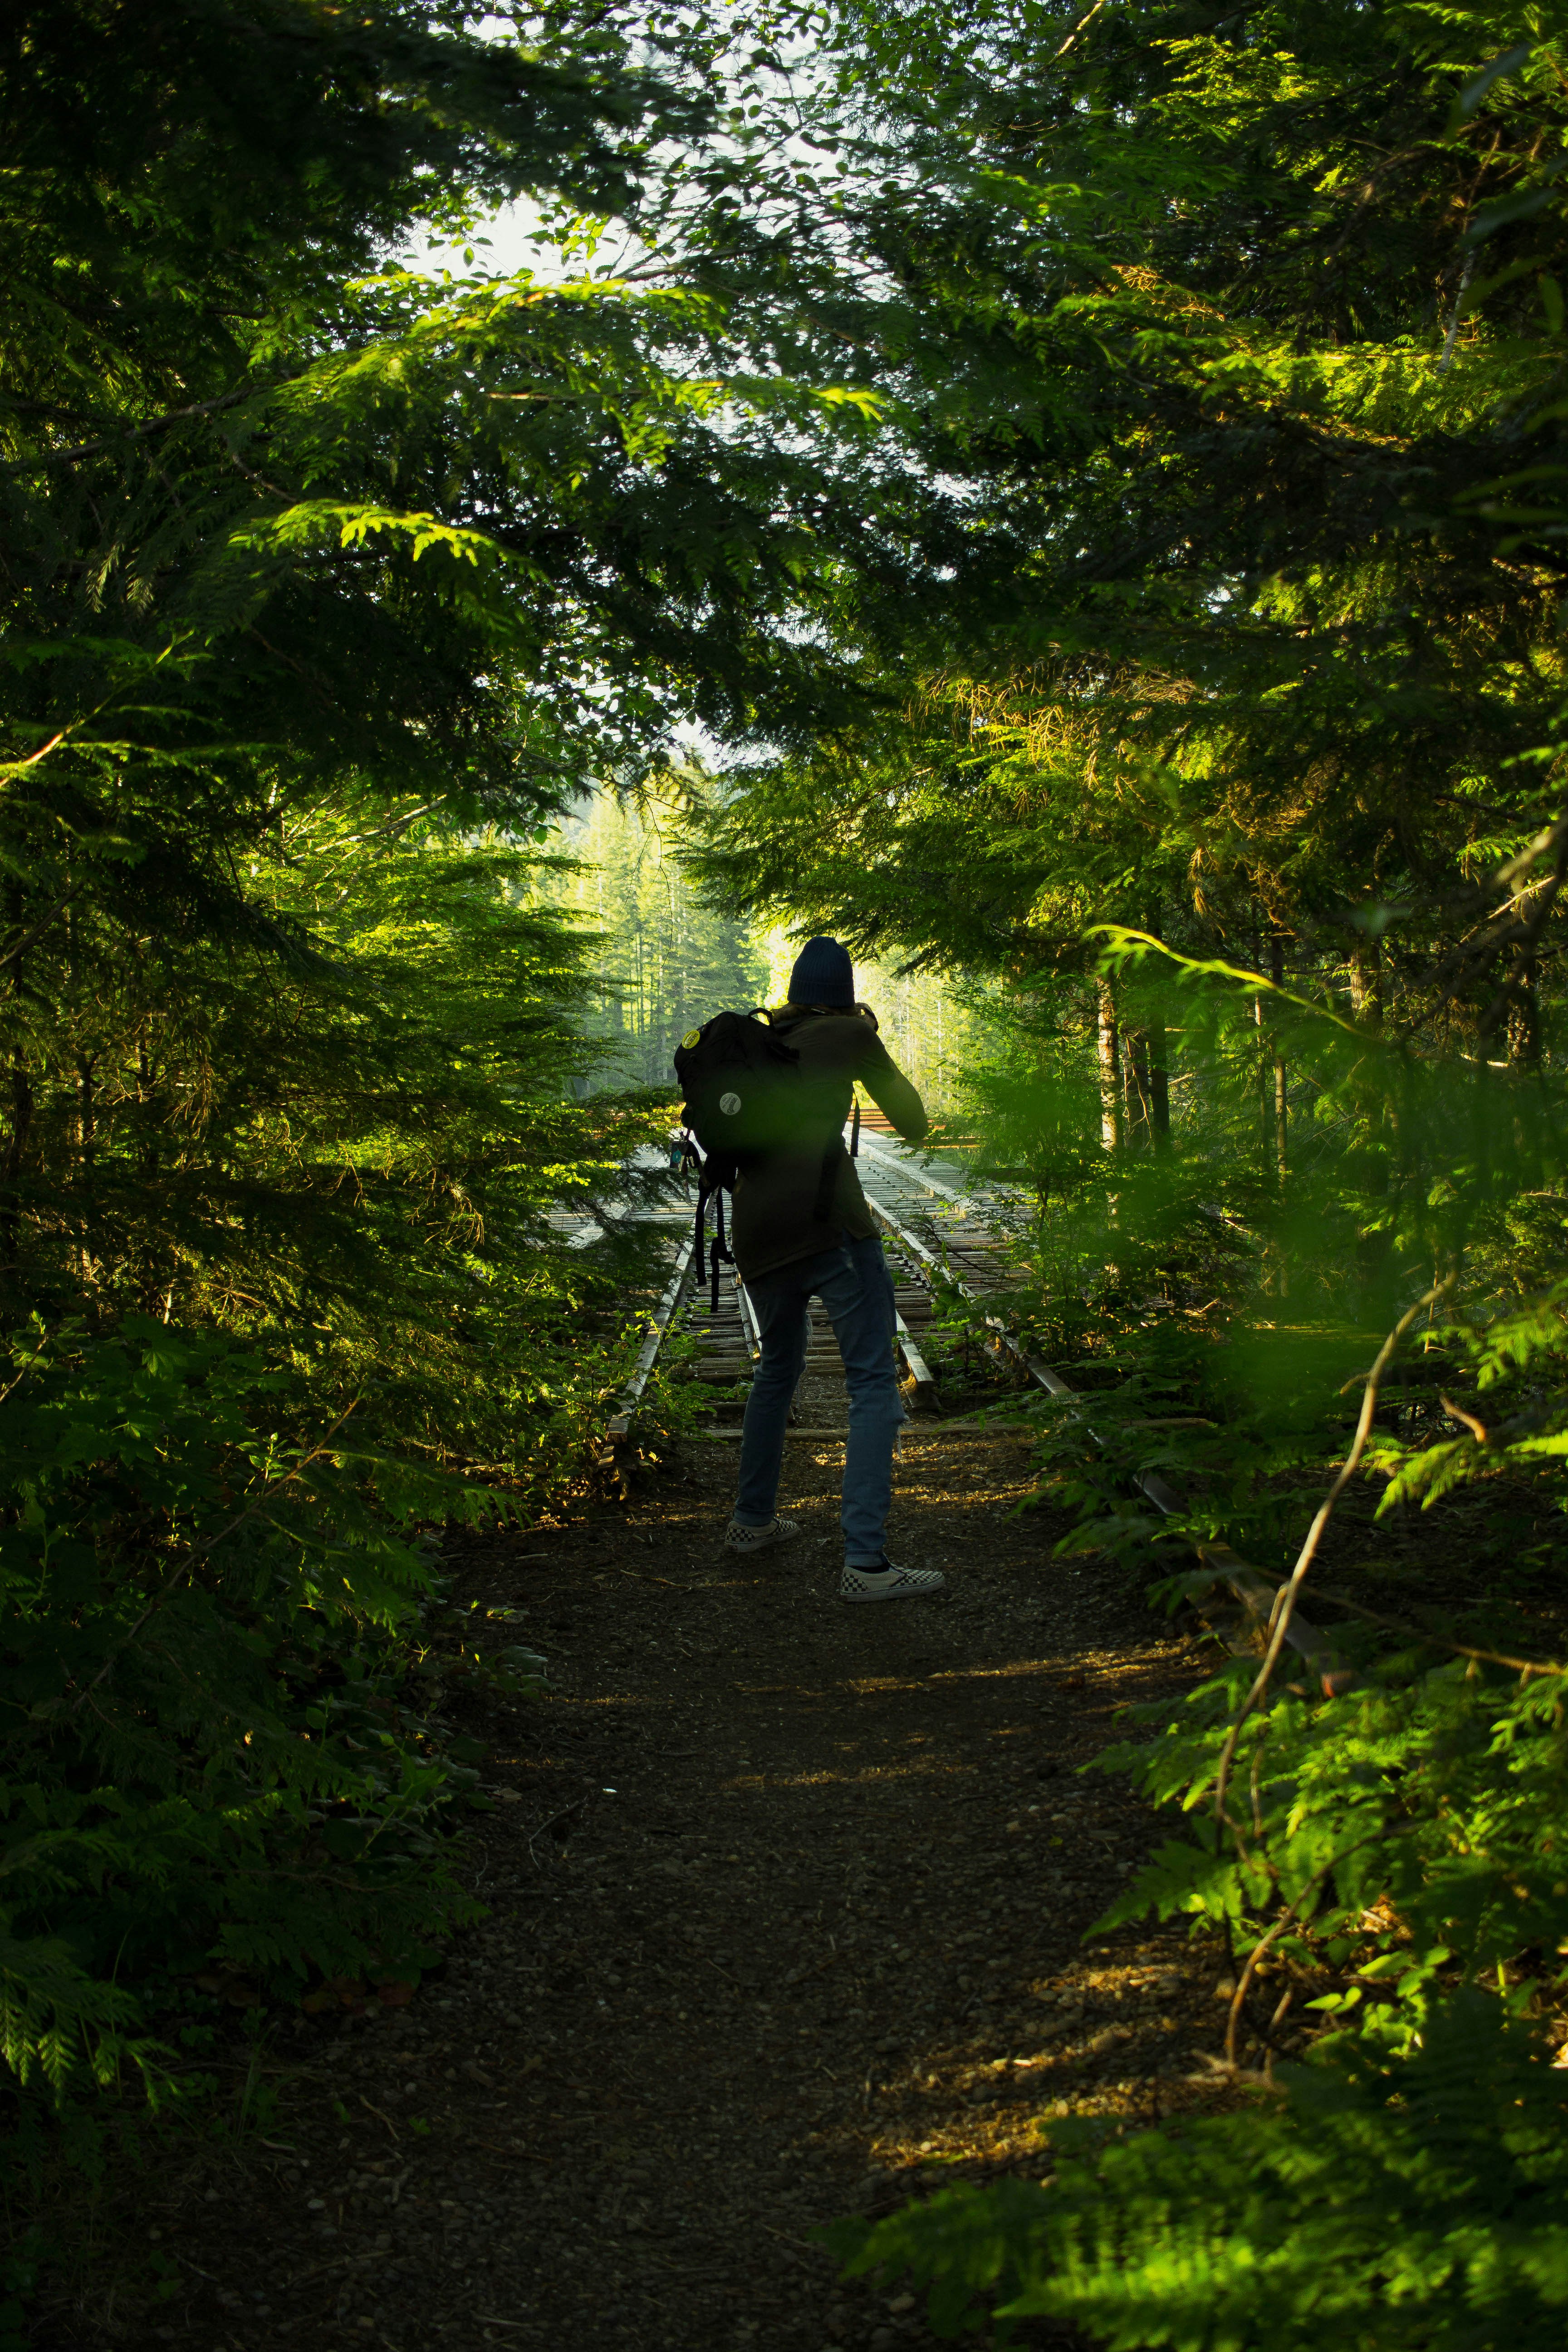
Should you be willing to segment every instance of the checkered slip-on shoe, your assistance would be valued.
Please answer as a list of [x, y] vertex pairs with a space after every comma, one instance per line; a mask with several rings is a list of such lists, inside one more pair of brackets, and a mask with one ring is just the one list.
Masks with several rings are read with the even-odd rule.
[[798, 1523], [784, 1517], [776, 1517], [765, 1527], [754, 1528], [731, 1520], [722, 1538], [726, 1549], [741, 1554], [751, 1554], [768, 1549], [793, 1540], [799, 1534]]
[[876, 1570], [845, 1565], [839, 1590], [840, 1599], [851, 1601], [878, 1601], [920, 1597], [943, 1589], [945, 1577], [940, 1570], [908, 1569], [889, 1562]]

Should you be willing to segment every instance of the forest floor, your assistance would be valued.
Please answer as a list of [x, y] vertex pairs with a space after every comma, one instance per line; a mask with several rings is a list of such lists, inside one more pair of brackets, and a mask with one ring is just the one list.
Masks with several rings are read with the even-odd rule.
[[1028, 1447], [1007, 1432], [943, 1433], [940, 1422], [907, 1433], [890, 1535], [894, 1558], [946, 1569], [946, 1591], [922, 1602], [850, 1608], [837, 1599], [838, 1444], [792, 1444], [783, 1499], [802, 1530], [791, 1546], [746, 1560], [721, 1549], [736, 1466], [734, 1444], [697, 1442], [623, 1507], [552, 1529], [460, 1539], [449, 1557], [458, 1596], [521, 1611], [522, 1637], [550, 1657], [550, 1695], [472, 1714], [491, 1751], [482, 1777], [494, 1805], [472, 1833], [473, 1885], [490, 1912], [407, 2006], [287, 2021], [265, 2044], [271, 2117], [259, 2137], [184, 2146], [139, 2187], [132, 2231], [166, 2286], [58, 2314], [50, 2345], [194, 2352], [510, 2347], [517, 2352], [875, 2352], [932, 2341], [909, 2294], [840, 2282], [813, 2228], [845, 2212], [882, 2210], [949, 2180], [1043, 2170], [1036, 2119], [1069, 2110], [1142, 2121], [1232, 2098], [1211, 2071], [1223, 2023], [1215, 1953], [1175, 1930], [1083, 1937], [1149, 1845], [1154, 1824], [1122, 1782], [1075, 1771], [1115, 1738], [1122, 1703], [1188, 1689], [1216, 1654], [1144, 1610], [1135, 1581], [1100, 1558], [1053, 1559], [1062, 1522], [1014, 1508], [1030, 1486]]

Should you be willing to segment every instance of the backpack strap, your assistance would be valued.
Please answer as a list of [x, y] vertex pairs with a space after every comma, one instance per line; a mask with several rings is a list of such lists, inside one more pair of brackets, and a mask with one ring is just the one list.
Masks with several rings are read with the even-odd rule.
[[711, 1276], [710, 1312], [717, 1314], [721, 1260], [733, 1265], [734, 1260], [725, 1238], [722, 1188], [715, 1186], [714, 1191], [715, 1202], [715, 1232], [710, 1251], [710, 1262]]
[[[721, 1264], [735, 1264], [725, 1235], [722, 1184], [707, 1181], [706, 1165], [700, 1186], [694, 1225], [697, 1286], [700, 1289], [705, 1279], [710, 1279], [710, 1312], [717, 1313]], [[706, 1210], [710, 1199], [714, 1204], [714, 1233], [705, 1246]]]

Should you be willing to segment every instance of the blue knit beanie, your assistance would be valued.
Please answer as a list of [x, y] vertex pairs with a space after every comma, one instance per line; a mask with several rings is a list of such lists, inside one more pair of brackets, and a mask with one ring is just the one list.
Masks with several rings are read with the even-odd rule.
[[788, 999], [795, 1005], [818, 1005], [852, 1010], [855, 1004], [852, 961], [847, 950], [834, 939], [818, 936], [808, 940], [794, 965], [788, 986]]

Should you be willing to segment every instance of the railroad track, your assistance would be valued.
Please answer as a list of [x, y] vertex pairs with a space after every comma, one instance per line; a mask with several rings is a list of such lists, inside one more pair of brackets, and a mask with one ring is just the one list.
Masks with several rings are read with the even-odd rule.
[[[1024, 1255], [1031, 1210], [1026, 1195], [1013, 1186], [970, 1187], [959, 1164], [915, 1152], [889, 1134], [861, 1131], [858, 1171], [867, 1203], [880, 1226], [894, 1280], [903, 1391], [911, 1418], [941, 1416], [941, 1401], [921, 1342], [937, 1310], [937, 1281], [951, 1282], [984, 1312], [984, 1341], [1000, 1364], [1058, 1399], [1071, 1400], [1089, 1442], [1098, 1444], [1092, 1402], [1011, 1334], [1005, 1316], [983, 1311], [1026, 1275]], [[761, 1352], [756, 1320], [743, 1284], [731, 1265], [721, 1267], [716, 1305], [710, 1287], [693, 1297], [694, 1246], [689, 1234], [680, 1244], [666, 1291], [648, 1323], [631, 1377], [617, 1400], [606, 1430], [606, 1462], [626, 1448], [644, 1390], [668, 1332], [679, 1324], [700, 1342], [693, 1378], [732, 1391], [750, 1376]], [[837, 1345], [826, 1318], [816, 1315], [792, 1416], [791, 1439], [815, 1443], [847, 1434], [847, 1403]], [[1237, 1651], [1258, 1647], [1270, 1621], [1278, 1586], [1226, 1544], [1186, 1538], [1192, 1549], [1240, 1607], [1238, 1620], [1209, 1613], [1216, 1630]], [[1346, 1688], [1353, 1679], [1327, 1638], [1295, 1612], [1286, 1640], [1327, 1694]], [[1164, 1519], [1181, 1516], [1184, 1500], [1158, 1474], [1144, 1473], [1137, 1482], [1145, 1497]], [[743, 1401], [731, 1396], [702, 1436], [716, 1442], [738, 1441]], [[940, 1420], [941, 1435], [996, 1434], [996, 1423], [957, 1418]]]
[[[963, 1190], [962, 1169], [942, 1162], [942, 1172], [922, 1168], [915, 1155], [893, 1139], [861, 1137], [860, 1173], [867, 1198], [888, 1239], [907, 1399], [916, 1415], [940, 1412], [936, 1387], [920, 1341], [936, 1309], [931, 1278], [945, 1255], [966, 1286], [1001, 1288], [1012, 1269], [1024, 1223], [1022, 1198]], [[612, 1449], [629, 1444], [633, 1421], [668, 1333], [678, 1327], [694, 1336], [700, 1350], [691, 1370], [697, 1381], [725, 1388], [749, 1379], [761, 1350], [756, 1323], [743, 1284], [731, 1266], [721, 1267], [716, 1303], [710, 1286], [695, 1294], [693, 1252], [689, 1236], [678, 1251], [667, 1288], [647, 1323], [632, 1373], [616, 1403], [605, 1434]], [[825, 1318], [815, 1318], [792, 1434], [802, 1438], [843, 1434], [847, 1427], [847, 1403], [837, 1345]], [[738, 1436], [739, 1403], [731, 1425], [719, 1421], [704, 1434], [722, 1440]]]

